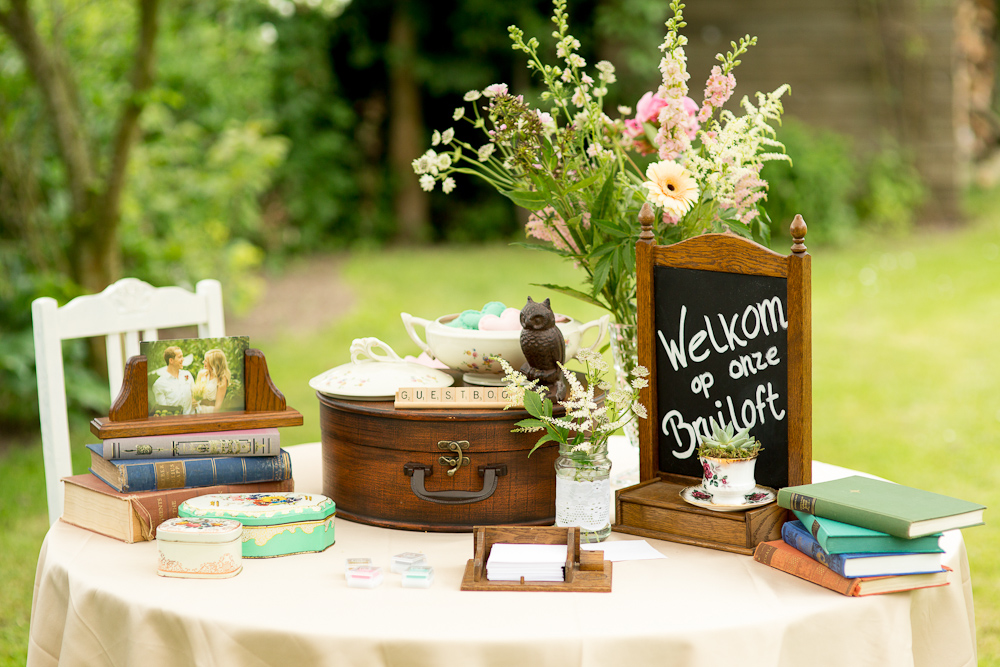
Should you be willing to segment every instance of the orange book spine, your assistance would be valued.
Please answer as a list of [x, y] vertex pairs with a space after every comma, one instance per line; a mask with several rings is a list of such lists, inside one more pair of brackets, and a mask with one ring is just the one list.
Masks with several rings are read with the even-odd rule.
[[846, 578], [831, 570], [817, 561], [798, 551], [781, 540], [759, 543], [754, 552], [754, 559], [763, 564], [803, 579], [846, 596], [857, 596], [860, 580]]

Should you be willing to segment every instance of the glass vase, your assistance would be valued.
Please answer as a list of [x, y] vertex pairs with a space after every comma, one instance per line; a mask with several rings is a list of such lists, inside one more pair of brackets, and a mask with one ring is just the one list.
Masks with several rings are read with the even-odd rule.
[[[610, 323], [609, 328], [610, 342], [614, 369], [619, 388], [626, 389], [630, 386], [631, 374], [638, 364], [637, 335], [637, 326], [633, 324]], [[634, 448], [639, 448], [639, 433], [638, 420], [633, 418], [623, 429], [630, 443]]]
[[591, 452], [573, 451], [567, 446], [560, 446], [559, 455], [555, 462], [556, 480], [556, 526], [563, 527], [579, 526], [581, 533], [581, 542], [601, 542], [611, 534], [610, 514], [611, 500], [611, 488], [610, 473], [612, 464], [607, 455], [607, 446], [597, 448]]

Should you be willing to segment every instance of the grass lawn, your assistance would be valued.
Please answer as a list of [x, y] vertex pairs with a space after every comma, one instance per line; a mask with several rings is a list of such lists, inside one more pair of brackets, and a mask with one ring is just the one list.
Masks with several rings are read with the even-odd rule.
[[[996, 333], [1000, 328], [1000, 214], [981, 213], [970, 227], [950, 232], [923, 232], [905, 240], [874, 238], [833, 250], [813, 247], [813, 450], [816, 459], [877, 474], [895, 481], [1000, 507], [1000, 461], [975, 455], [1000, 449], [1000, 348]], [[497, 300], [519, 307], [528, 293], [537, 299], [552, 296], [555, 308], [585, 321], [601, 314], [591, 307], [529, 285], [533, 282], [575, 283], [577, 272], [551, 255], [505, 246], [382, 251], [355, 254], [345, 260], [343, 278], [355, 293], [354, 306], [326, 330], [285, 334], [272, 340], [251, 341], [265, 353], [273, 381], [305, 418], [305, 425], [282, 433], [288, 444], [319, 440], [318, 404], [307, 382], [312, 376], [349, 360], [348, 347], [354, 337], [377, 336], [403, 355], [417, 352], [398, 319], [401, 310], [427, 319]], [[37, 436], [28, 436], [23, 445], [4, 448], [0, 460], [0, 551], [4, 556], [4, 585], [0, 591], [0, 665], [24, 664], [34, 567], [46, 526], [40, 447]], [[1000, 563], [993, 555], [1000, 550], [1000, 522], [964, 531], [973, 573], [980, 665], [1000, 667]], [[75, 470], [85, 472], [87, 458], [82, 445], [90, 441], [85, 424], [74, 424]], [[999, 210], [990, 200], [974, 202], [980, 211]]]

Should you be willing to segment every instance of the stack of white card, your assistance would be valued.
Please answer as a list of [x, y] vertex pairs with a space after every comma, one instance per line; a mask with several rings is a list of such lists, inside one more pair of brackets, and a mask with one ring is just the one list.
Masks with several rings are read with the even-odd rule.
[[517, 544], [497, 543], [492, 545], [486, 567], [488, 579], [492, 581], [520, 581], [522, 577], [526, 581], [565, 581], [564, 569], [567, 557], [567, 545], [525, 544]]

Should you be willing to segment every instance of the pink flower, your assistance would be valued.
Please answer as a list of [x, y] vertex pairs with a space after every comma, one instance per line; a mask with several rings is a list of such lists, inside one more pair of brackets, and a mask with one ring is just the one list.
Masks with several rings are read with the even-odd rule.
[[[533, 212], [529, 216], [526, 231], [527, 236], [551, 243], [559, 250], [571, 250], [578, 255], [580, 252], [565, 222], [551, 206], [542, 210]], [[589, 213], [584, 213], [581, 226], [586, 229], [589, 225]]]
[[660, 109], [667, 105], [667, 101], [661, 98], [657, 97], [651, 92], [646, 92], [639, 101], [636, 106], [635, 118], [625, 120], [626, 134], [634, 139], [645, 135], [644, 123], [649, 122], [656, 122], [659, 117]]
[[699, 122], [698, 117], [699, 106], [692, 98], [685, 96], [682, 101], [684, 111], [687, 113], [688, 119], [686, 130], [689, 139], [693, 140], [696, 136], [699, 128]]
[[712, 114], [714, 109], [721, 108], [731, 96], [736, 86], [736, 81], [733, 73], [723, 74], [720, 67], [717, 65], [712, 68], [711, 73], [706, 83], [704, 102], [698, 115], [699, 122], [705, 122]]
[[667, 104], [666, 100], [656, 96], [651, 92], [646, 92], [639, 101], [636, 106], [636, 120], [641, 123], [651, 121], [658, 117], [660, 109]]
[[492, 84], [485, 89], [483, 93], [485, 97], [494, 97], [500, 95], [506, 95], [508, 92], [508, 86], [504, 83], [499, 83], [497, 84]]
[[663, 160], [672, 160], [687, 151], [692, 140], [696, 137], [699, 127], [697, 117], [698, 105], [687, 96], [683, 96], [660, 109], [659, 118], [659, 131], [655, 142], [659, 149], [659, 157]]

